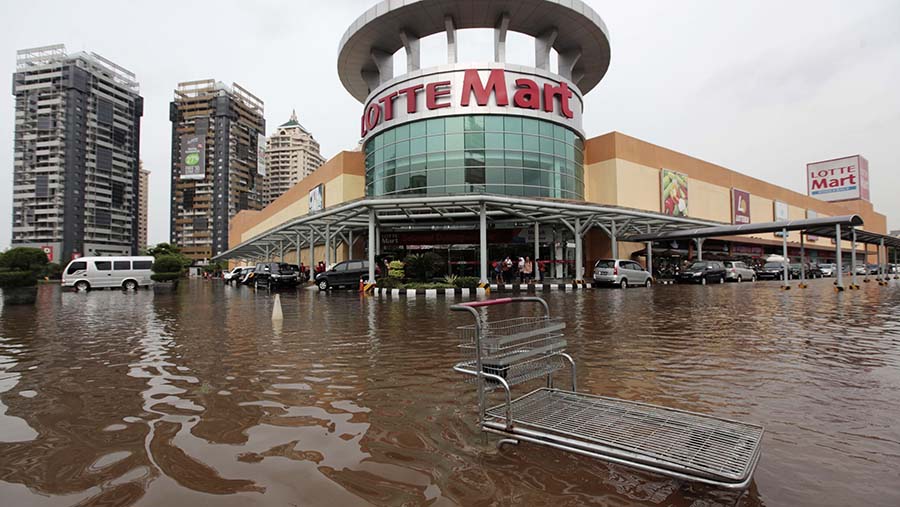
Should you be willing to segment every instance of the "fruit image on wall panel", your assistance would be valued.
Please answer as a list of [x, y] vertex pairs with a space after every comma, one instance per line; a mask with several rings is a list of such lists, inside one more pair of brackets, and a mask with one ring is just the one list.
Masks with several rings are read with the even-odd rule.
[[661, 191], [662, 213], [670, 216], [683, 217], [688, 216], [688, 180], [687, 175], [666, 169], [662, 169], [661, 174]]

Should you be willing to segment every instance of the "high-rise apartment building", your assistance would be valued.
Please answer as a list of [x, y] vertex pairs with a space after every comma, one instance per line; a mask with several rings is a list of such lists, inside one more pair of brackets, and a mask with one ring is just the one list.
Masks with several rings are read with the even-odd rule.
[[142, 161], [139, 166], [139, 202], [138, 225], [138, 249], [142, 250], [146, 248], [148, 243], [148, 206], [149, 184], [150, 171], [143, 168]]
[[127, 255], [136, 253], [138, 246], [139, 167], [139, 145], [143, 100], [134, 74], [95, 53], [80, 52], [67, 54], [64, 44], [18, 50], [12, 90], [15, 100], [12, 245], [44, 248], [55, 262], [64, 263], [74, 257], [84, 255]]
[[263, 175], [259, 171], [264, 162], [260, 157], [260, 143], [265, 143], [264, 102], [237, 84], [228, 86], [213, 79], [178, 83], [173, 102], [169, 105], [172, 125], [171, 218], [170, 241], [180, 247], [185, 255], [197, 260], [207, 259], [228, 249], [228, 221], [239, 211], [261, 209], [263, 197]]
[[265, 193], [264, 204], [268, 205], [283, 194], [295, 184], [310, 174], [325, 162], [320, 152], [320, 145], [314, 138], [298, 121], [295, 110], [290, 117], [289, 121], [279, 126], [275, 132], [268, 138], [265, 158], [266, 162]]

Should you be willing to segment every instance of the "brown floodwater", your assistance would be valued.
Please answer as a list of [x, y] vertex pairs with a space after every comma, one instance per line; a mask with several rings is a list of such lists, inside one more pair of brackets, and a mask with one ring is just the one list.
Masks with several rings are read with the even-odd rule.
[[[455, 326], [469, 323], [467, 315], [448, 312], [452, 298], [395, 299], [303, 290], [282, 295], [284, 322], [275, 327], [270, 319], [273, 300], [269, 294], [200, 280], [183, 284], [178, 294], [95, 292], [86, 294], [62, 293], [58, 287], [42, 286], [35, 307], [5, 307], [0, 315], [0, 506], [115, 505], [175, 506], [180, 505], [551, 505], [791, 506], [900, 505], [900, 281], [885, 287], [865, 283], [861, 291], [836, 295], [826, 279], [805, 290], [779, 291], [777, 283], [546, 293], [552, 311], [567, 319], [569, 349], [578, 364], [579, 390], [718, 415], [765, 425], [762, 458], [750, 489], [742, 495], [684, 483], [527, 443], [497, 451], [496, 438], [480, 435], [475, 425], [475, 393], [450, 368], [459, 357]], [[499, 318], [525, 309], [497, 309], [491, 314]]]

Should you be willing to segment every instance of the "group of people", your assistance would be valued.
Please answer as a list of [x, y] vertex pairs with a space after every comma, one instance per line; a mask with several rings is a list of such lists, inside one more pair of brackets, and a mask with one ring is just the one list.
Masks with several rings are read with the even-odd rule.
[[536, 261], [527, 256], [523, 257], [513, 258], [507, 255], [504, 259], [492, 261], [495, 282], [499, 284], [519, 282], [520, 283], [532, 283], [539, 266]]

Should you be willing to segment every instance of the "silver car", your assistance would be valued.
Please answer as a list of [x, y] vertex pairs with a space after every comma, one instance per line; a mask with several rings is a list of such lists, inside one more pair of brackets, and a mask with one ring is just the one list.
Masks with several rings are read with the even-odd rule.
[[733, 281], [737, 282], [748, 281], [756, 281], [756, 275], [755, 271], [749, 268], [744, 262], [738, 261], [724, 261], [724, 265], [726, 270], [726, 275], [725, 277], [726, 281]]
[[624, 289], [630, 286], [642, 286], [650, 287], [652, 284], [652, 276], [640, 264], [629, 260], [601, 259], [596, 262], [594, 267], [593, 278], [595, 284], [602, 285], [610, 285], [617, 286]]

